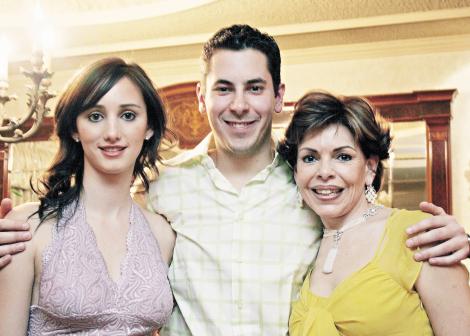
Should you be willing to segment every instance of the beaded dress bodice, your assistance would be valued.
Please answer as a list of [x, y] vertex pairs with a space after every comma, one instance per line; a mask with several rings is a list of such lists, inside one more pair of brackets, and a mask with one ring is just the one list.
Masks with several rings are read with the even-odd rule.
[[162, 259], [158, 244], [143, 214], [136, 204], [132, 205], [129, 217], [129, 226], [127, 238], [127, 253], [121, 265], [121, 272], [119, 280], [115, 282], [110, 276], [104, 259], [98, 247], [94, 233], [86, 220], [85, 210], [82, 203], [70, 205], [65, 209], [61, 218], [53, 230], [51, 243], [45, 250], [42, 257], [43, 266], [40, 281], [38, 305], [31, 306], [28, 335], [147, 335], [162, 327], [171, 314], [173, 303], [172, 295], [167, 276], [168, 267]]

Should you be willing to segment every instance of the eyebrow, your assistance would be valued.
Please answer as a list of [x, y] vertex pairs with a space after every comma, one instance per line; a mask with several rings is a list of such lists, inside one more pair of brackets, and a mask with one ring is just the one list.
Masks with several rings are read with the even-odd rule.
[[[338, 147], [333, 150], [333, 152], [337, 152], [346, 149], [350, 149], [354, 151], [356, 151], [356, 149], [355, 148], [348, 145], [343, 146], [339, 147]], [[317, 153], [318, 151], [316, 149], [308, 147], [303, 147], [299, 148], [299, 151], [305, 150]]]
[[267, 81], [261, 78], [257, 78], [249, 80], [245, 83], [250, 84], [260, 84], [258, 83], [266, 84], [267, 82]]
[[[250, 85], [262, 83], [262, 84], [266, 84], [267, 82], [267, 81], [261, 78], [256, 78], [246, 81], [246, 84]], [[219, 79], [213, 84], [215, 85], [213, 86], [222, 84], [223, 85], [233, 85], [233, 83], [231, 81], [223, 79]]]
[[[143, 107], [137, 104], [129, 103], [124, 103], [126, 104], [122, 104], [118, 105], [122, 108], [122, 107], [126, 108], [131, 107], [141, 108]], [[97, 104], [93, 106], [92, 107], [92, 108], [96, 108], [105, 109], [104, 105]]]
[[217, 80], [215, 83], [214, 81], [214, 86], [222, 84], [225, 85], [233, 85], [233, 83], [227, 80], [223, 79], [221, 79]]

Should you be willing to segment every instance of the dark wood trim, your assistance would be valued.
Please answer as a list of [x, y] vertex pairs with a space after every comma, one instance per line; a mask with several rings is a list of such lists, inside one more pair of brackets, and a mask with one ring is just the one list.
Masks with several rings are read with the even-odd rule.
[[7, 143], [0, 143], [0, 174], [1, 184], [0, 184], [2, 199], [6, 197], [9, 197], [9, 184], [8, 173], [9, 175], [8, 168], [9, 146]]
[[206, 114], [199, 113], [198, 102], [196, 92], [197, 81], [177, 84], [164, 87], [159, 90], [167, 111], [168, 119], [168, 128], [177, 136], [179, 149], [190, 149], [196, 146], [210, 131], [209, 123]]
[[406, 94], [401, 94], [366, 96], [378, 109], [383, 117], [392, 122], [413, 121], [425, 121], [426, 125], [426, 143], [427, 157], [426, 172], [427, 194], [428, 200], [441, 207], [448, 213], [452, 212], [451, 155], [450, 130], [451, 108], [451, 103], [457, 92], [454, 88], [450, 90], [426, 91], [417, 91]]

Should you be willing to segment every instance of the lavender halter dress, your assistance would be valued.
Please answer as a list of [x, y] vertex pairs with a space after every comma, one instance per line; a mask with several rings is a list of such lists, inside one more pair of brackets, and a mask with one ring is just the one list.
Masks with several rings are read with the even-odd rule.
[[52, 241], [42, 255], [43, 268], [40, 280], [39, 299], [38, 304], [31, 307], [28, 331], [28, 335], [149, 335], [163, 326], [170, 316], [173, 305], [173, 298], [167, 277], [168, 267], [162, 259], [158, 244], [153, 235], [143, 214], [134, 203], [130, 212], [130, 222], [127, 240], [127, 254], [121, 265], [121, 277], [117, 282], [113, 281], [109, 274], [103, 257], [98, 248], [94, 233], [87, 223], [83, 205], [79, 203], [76, 208], [74, 203], [66, 208], [61, 219], [53, 230]]

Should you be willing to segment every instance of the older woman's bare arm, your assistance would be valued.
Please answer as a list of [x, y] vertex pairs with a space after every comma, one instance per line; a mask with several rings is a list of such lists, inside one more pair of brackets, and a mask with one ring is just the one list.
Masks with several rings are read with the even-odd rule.
[[446, 336], [450, 335], [455, 336], [468, 336], [470, 328], [470, 290], [468, 273], [464, 266], [460, 264], [446, 267], [437, 266], [433, 266], [426, 262], [423, 267], [415, 286], [420, 296], [436, 336]]

